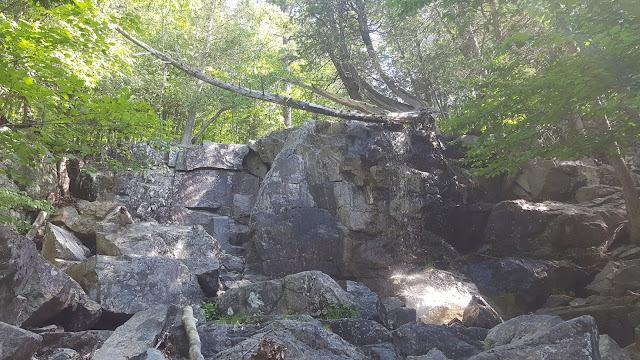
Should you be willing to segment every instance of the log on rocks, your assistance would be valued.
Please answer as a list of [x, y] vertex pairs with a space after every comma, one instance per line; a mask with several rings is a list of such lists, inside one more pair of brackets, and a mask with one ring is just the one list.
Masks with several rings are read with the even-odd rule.
[[199, 335], [196, 326], [196, 321], [193, 314], [193, 310], [191, 306], [186, 306], [183, 310], [182, 322], [189, 342], [189, 360], [205, 360], [201, 352], [201, 343]]

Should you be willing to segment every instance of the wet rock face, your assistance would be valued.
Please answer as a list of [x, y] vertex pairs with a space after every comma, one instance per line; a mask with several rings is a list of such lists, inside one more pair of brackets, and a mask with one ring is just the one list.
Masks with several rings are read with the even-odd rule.
[[[425, 259], [441, 260], [446, 257], [453, 258], [456, 252], [440, 236], [449, 212], [461, 198], [453, 175], [439, 151], [432, 146], [428, 133], [418, 131], [394, 132], [386, 131], [383, 126], [356, 122], [344, 123], [323, 122], [309, 123], [302, 128], [289, 132], [261, 185], [252, 218], [247, 262], [269, 275], [278, 276], [303, 270], [320, 269], [333, 276], [353, 278], [382, 293], [392, 293], [389, 269], [424, 265]], [[269, 144], [265, 139], [260, 144]]]

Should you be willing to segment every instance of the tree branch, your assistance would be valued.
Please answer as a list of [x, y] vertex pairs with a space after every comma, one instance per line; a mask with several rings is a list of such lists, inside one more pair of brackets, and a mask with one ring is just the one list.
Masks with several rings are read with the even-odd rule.
[[224, 107], [217, 111], [217, 112], [213, 117], [209, 119], [205, 125], [201, 128], [191, 141], [192, 144], [195, 144], [200, 137], [212, 123], [216, 121], [222, 114], [231, 109], [228, 107]]
[[312, 91], [312, 92], [335, 102], [356, 110], [371, 114], [376, 113], [384, 112], [384, 109], [372, 104], [366, 102], [348, 98], [343, 97], [325, 90], [314, 85], [309, 85], [293, 79], [289, 79], [281, 78], [280, 80], [303, 88]]
[[297, 109], [328, 116], [340, 118], [347, 120], [355, 120], [367, 122], [382, 123], [393, 122], [402, 124], [425, 121], [438, 111], [432, 108], [428, 108], [398, 113], [390, 112], [375, 114], [367, 114], [359, 111], [347, 110], [343, 110], [319, 105], [271, 93], [264, 93], [239, 86], [233, 85], [207, 75], [202, 72], [196, 70], [190, 66], [181, 62], [175, 60], [134, 37], [117, 25], [114, 25], [115, 30], [132, 42], [158, 58], [169, 63], [173, 66], [187, 74], [219, 88], [247, 97], [291, 107]]

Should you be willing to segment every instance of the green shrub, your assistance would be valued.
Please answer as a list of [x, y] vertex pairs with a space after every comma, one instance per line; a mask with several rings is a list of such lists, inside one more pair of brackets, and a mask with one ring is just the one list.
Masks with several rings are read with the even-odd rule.
[[49, 202], [42, 200], [36, 200], [30, 197], [26, 192], [5, 188], [0, 188], [0, 224], [10, 224], [15, 225], [20, 233], [25, 234], [31, 228], [31, 224], [25, 221], [16, 219], [15, 217], [9, 215], [9, 210], [17, 210], [21, 209], [26, 210], [32, 210], [52, 212], [54, 207]]
[[336, 319], [355, 318], [359, 310], [359, 304], [341, 303], [327, 305], [322, 311], [322, 315], [324, 319]]

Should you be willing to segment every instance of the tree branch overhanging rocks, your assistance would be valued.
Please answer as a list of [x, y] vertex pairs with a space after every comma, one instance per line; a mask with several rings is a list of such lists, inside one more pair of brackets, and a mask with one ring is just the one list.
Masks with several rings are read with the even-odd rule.
[[206, 83], [243, 96], [273, 103], [313, 113], [349, 120], [356, 120], [365, 122], [382, 123], [412, 124], [415, 123], [430, 123], [438, 111], [432, 108], [425, 108], [402, 112], [392, 112], [368, 113], [358, 110], [346, 110], [328, 107], [276, 94], [259, 91], [231, 84], [205, 74], [189, 65], [173, 59], [169, 55], [157, 50], [133, 36], [119, 26], [114, 24], [114, 29], [127, 39], [148, 52], [157, 58], [170, 64], [176, 68]]

